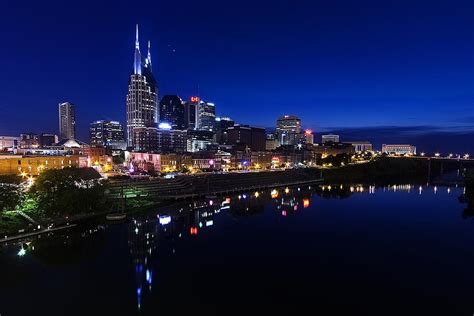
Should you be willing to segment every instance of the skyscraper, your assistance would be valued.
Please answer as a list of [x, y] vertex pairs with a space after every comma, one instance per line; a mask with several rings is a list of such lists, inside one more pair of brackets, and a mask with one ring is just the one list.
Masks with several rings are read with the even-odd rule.
[[214, 103], [206, 102], [205, 102], [201, 100], [199, 103], [197, 113], [198, 114], [197, 121], [197, 129], [199, 130], [214, 131], [215, 129], [215, 107]]
[[75, 106], [69, 102], [59, 103], [59, 124], [60, 138], [61, 140], [68, 139], [75, 139], [76, 135], [75, 124]]
[[298, 117], [291, 115], [285, 115], [285, 116], [278, 118], [276, 124], [276, 132], [278, 143], [281, 145], [294, 145], [298, 142], [301, 131], [301, 121]]
[[[134, 62], [133, 72], [128, 83], [127, 106], [127, 144], [137, 150], [142, 149], [140, 144], [136, 144], [136, 140], [142, 137], [134, 137], [134, 129], [140, 130], [141, 133], [148, 133], [143, 129], [150, 129], [149, 133], [154, 133], [151, 129], [155, 129], [155, 134], [158, 120], [158, 110], [157, 106], [158, 90], [157, 84], [152, 72], [152, 65], [150, 47], [150, 42], [148, 42], [148, 53], [146, 58], [143, 58], [140, 52], [138, 33], [138, 24], [136, 27], [136, 36]], [[151, 147], [147, 145], [144, 147]]]
[[113, 149], [125, 149], [126, 146], [124, 136], [124, 132], [121, 123], [116, 121], [102, 120], [98, 120], [100, 121], [95, 121], [90, 124], [90, 142], [92, 146], [102, 146]]
[[166, 95], [160, 100], [159, 111], [159, 118], [160, 122], [165, 122], [170, 124], [173, 130], [184, 130], [187, 126], [185, 119], [185, 106], [182, 100], [179, 96], [175, 95]]
[[197, 115], [198, 117], [197, 111], [200, 99], [200, 98], [196, 96], [192, 96], [189, 100], [189, 101], [185, 102], [185, 120], [186, 128], [190, 130], [194, 130], [197, 129]]

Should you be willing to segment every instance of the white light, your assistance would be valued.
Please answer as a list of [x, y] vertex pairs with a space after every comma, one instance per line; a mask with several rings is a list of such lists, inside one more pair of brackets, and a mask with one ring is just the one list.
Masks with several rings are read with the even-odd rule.
[[166, 122], [161, 122], [163, 123], [159, 123], [158, 127], [159, 129], [163, 129], [170, 130], [172, 128], [170, 124]]
[[166, 225], [170, 223], [171, 221], [171, 217], [169, 216], [160, 216], [159, 219], [159, 223], [162, 225]]
[[26, 253], [26, 251], [23, 247], [19, 250], [18, 255], [19, 257], [20, 255], [20, 257], [25, 255]]
[[206, 222], [206, 227], [211, 226], [213, 225], [213, 221], [211, 220], [207, 221]]

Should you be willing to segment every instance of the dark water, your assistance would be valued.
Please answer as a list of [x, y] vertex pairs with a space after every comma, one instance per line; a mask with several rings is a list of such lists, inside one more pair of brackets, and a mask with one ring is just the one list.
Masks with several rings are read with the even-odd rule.
[[[95, 225], [5, 246], [0, 251], [0, 315], [224, 315], [228, 314], [249, 315], [296, 314], [313, 315], [472, 315], [474, 311], [474, 220], [464, 211], [465, 205], [457, 201], [463, 189], [423, 187], [421, 194], [418, 187], [401, 186], [394, 188], [352, 188], [333, 188], [312, 187], [290, 188], [288, 194], [280, 188], [278, 197], [271, 198], [271, 192], [260, 192], [257, 198], [254, 192], [230, 197], [230, 204], [223, 202], [223, 198], [181, 205], [168, 209], [158, 209], [121, 224]], [[158, 219], [157, 212], [164, 212], [172, 216]]]

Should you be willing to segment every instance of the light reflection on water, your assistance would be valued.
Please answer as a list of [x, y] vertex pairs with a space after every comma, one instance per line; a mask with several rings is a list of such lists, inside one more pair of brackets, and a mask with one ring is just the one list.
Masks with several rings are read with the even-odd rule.
[[[186, 202], [156, 209], [145, 214], [134, 216], [124, 223], [118, 224], [102, 223], [88, 227], [82, 227], [62, 233], [55, 233], [9, 244], [3, 247], [3, 252], [0, 256], [19, 257], [23, 260], [30, 256], [36, 259], [30, 265], [46, 265], [53, 264], [57, 266], [80, 263], [93, 252], [95, 256], [99, 256], [114, 244], [115, 240], [106, 239], [110, 231], [126, 231], [126, 240], [128, 252], [128, 258], [133, 270], [134, 288], [134, 304], [137, 311], [141, 311], [158, 298], [153, 293], [160, 288], [160, 279], [164, 272], [160, 270], [161, 262], [170, 258], [180, 251], [186, 251], [196, 238], [209, 238], [208, 233], [222, 235], [227, 232], [218, 231], [220, 223], [231, 221], [243, 221], [268, 212], [281, 219], [297, 216], [303, 212], [316, 212], [323, 199], [328, 201], [346, 199], [359, 196], [372, 196], [392, 194], [399, 194], [402, 199], [404, 194], [427, 196], [431, 199], [439, 199], [442, 204], [448, 194], [453, 200], [463, 193], [463, 188], [407, 185], [390, 185], [382, 187], [355, 185], [327, 185], [281, 188], [266, 191], [244, 192], [235, 195], [197, 201]], [[91, 245], [97, 248], [91, 251]], [[62, 259], [66, 256], [71, 256], [66, 260]], [[121, 261], [125, 257], [117, 256]], [[29, 286], [26, 280], [24, 286]], [[280, 256], [287, 256], [284, 252]]]

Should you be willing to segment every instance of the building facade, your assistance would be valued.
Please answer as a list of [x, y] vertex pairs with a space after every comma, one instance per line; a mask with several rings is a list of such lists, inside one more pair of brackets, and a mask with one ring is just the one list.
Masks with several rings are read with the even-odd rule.
[[339, 135], [331, 134], [321, 135], [323, 145], [324, 144], [330, 142], [337, 143], [339, 142]]
[[59, 136], [60, 140], [67, 139], [76, 139], [76, 132], [75, 109], [75, 105], [69, 102], [59, 103]]
[[128, 93], [126, 99], [127, 121], [127, 146], [137, 149], [144, 150], [135, 141], [141, 137], [135, 136], [135, 131], [139, 131], [143, 134], [143, 128], [156, 128], [158, 120], [158, 110], [157, 106], [158, 90], [157, 83], [152, 72], [152, 65], [150, 49], [150, 42], [148, 42], [148, 54], [146, 58], [143, 58], [140, 52], [140, 48], [138, 34], [138, 24], [136, 30], [136, 36], [134, 62], [133, 72], [129, 80], [128, 87]]
[[242, 125], [236, 124], [235, 126], [229, 127], [227, 131], [228, 135], [228, 143], [234, 145], [241, 150], [245, 149], [246, 147], [254, 151], [264, 151], [266, 147], [266, 134], [264, 128], [253, 127], [246, 125]]
[[173, 130], [183, 130], [187, 128], [185, 117], [185, 104], [179, 96], [175, 95], [164, 95], [160, 102], [159, 109], [159, 121], [169, 123]]
[[276, 134], [279, 145], [296, 145], [300, 139], [301, 129], [301, 120], [297, 116], [291, 115], [286, 115], [277, 119], [276, 126]]
[[6, 175], [21, 174], [35, 176], [42, 172], [43, 170], [54, 169], [62, 169], [68, 167], [80, 167], [80, 156], [32, 156], [12, 155], [7, 156], [0, 156], [0, 175]]
[[19, 137], [5, 136], [0, 136], [0, 151], [12, 150], [18, 147], [20, 142], [20, 138]]
[[198, 105], [197, 112], [197, 129], [199, 130], [210, 131], [214, 131], [215, 129], [215, 117], [216, 119], [215, 110], [215, 103], [205, 102], [201, 100]]
[[90, 137], [90, 142], [91, 146], [101, 146], [113, 149], [125, 149], [126, 145], [124, 131], [121, 123], [116, 121], [104, 120], [98, 120], [90, 123], [89, 133]]
[[400, 155], [415, 155], [416, 153], [416, 147], [412, 145], [406, 144], [383, 144], [382, 147], [382, 152], [387, 154]]

